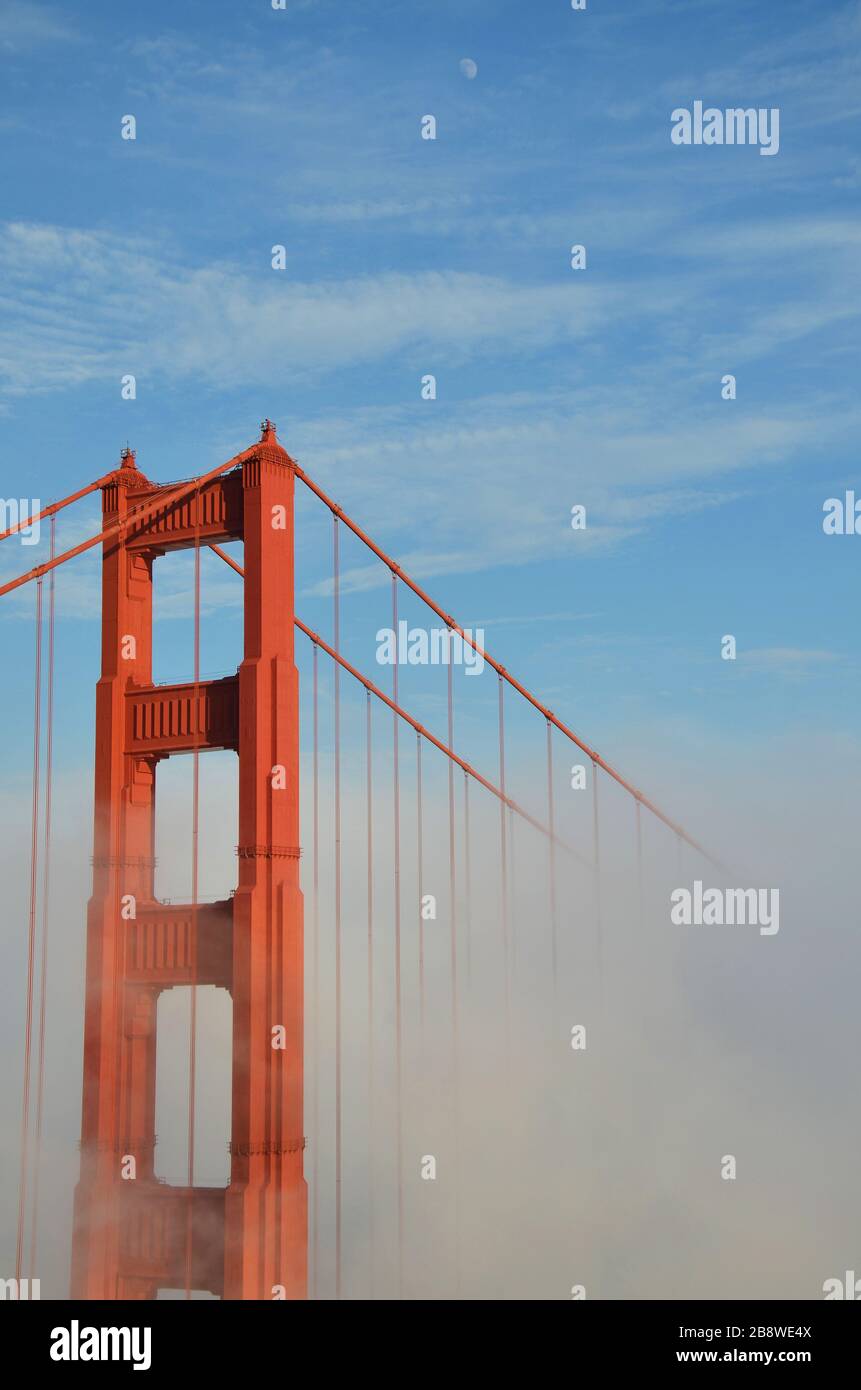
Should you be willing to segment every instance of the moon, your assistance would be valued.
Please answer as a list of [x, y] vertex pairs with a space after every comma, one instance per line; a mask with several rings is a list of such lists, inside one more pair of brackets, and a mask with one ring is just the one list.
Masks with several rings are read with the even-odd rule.
[[478, 68], [474, 60], [470, 58], [463, 58], [460, 62], [459, 66], [461, 72], [466, 78], [470, 80], [474, 79], [477, 74]]

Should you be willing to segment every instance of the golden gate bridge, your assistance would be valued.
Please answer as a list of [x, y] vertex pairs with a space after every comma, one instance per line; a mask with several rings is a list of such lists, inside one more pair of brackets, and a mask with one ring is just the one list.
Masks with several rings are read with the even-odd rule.
[[[343, 1297], [344, 1220], [345, 1013], [360, 990], [366, 995], [368, 1134], [374, 1134], [376, 1009], [382, 897], [390, 914], [392, 1043], [394, 1158], [384, 1194], [393, 1214], [396, 1295], [404, 1294], [405, 949], [408, 945], [423, 1034], [427, 1009], [426, 757], [438, 753], [446, 770], [444, 843], [431, 845], [448, 859], [447, 985], [456, 1167], [460, 1108], [459, 1047], [465, 1012], [461, 978], [474, 915], [476, 798], [497, 809], [498, 950], [506, 1048], [517, 1045], [513, 1003], [515, 827], [529, 828], [544, 848], [528, 857], [529, 880], [542, 880], [549, 925], [548, 985], [554, 1017], [560, 983], [560, 866], [573, 862], [592, 877], [600, 974], [602, 842], [599, 781], [606, 777], [631, 801], [638, 898], [643, 894], [643, 817], [648, 815], [682, 846], [722, 869], [707, 850], [508, 671], [289, 456], [268, 419], [256, 444], [198, 477], [159, 486], [145, 477], [129, 448], [112, 471], [2, 532], [1, 540], [50, 518], [50, 559], [0, 586], [0, 597], [31, 583], [35, 588], [32, 788], [16, 1278], [33, 1276], [38, 1226], [40, 1153], [43, 1133], [55, 695], [55, 572], [96, 545], [102, 547], [101, 672], [96, 689], [93, 883], [88, 907], [80, 1177], [75, 1196], [71, 1294], [81, 1298], [150, 1299], [161, 1290], [204, 1291], [228, 1299], [298, 1299], [320, 1294], [321, 1239], [331, 1243], [334, 1297]], [[491, 669], [496, 679], [496, 767], [481, 766], [456, 739], [452, 661], [448, 662], [444, 734], [434, 732], [403, 705], [396, 659], [387, 691], [342, 652], [341, 540], [346, 531], [390, 572], [390, 630], [399, 634], [399, 599], [406, 590]], [[227, 989], [232, 1002], [230, 1180], [225, 1188], [196, 1184], [197, 988]], [[190, 989], [186, 1182], [170, 1185], [155, 1175], [157, 1006], [163, 990]], [[234, 750], [239, 764], [237, 883], [228, 898], [208, 902], [200, 895], [200, 754]], [[194, 638], [190, 676], [173, 685], [153, 683], [153, 566], [161, 556], [179, 549], [193, 552]], [[190, 900], [170, 903], [155, 893], [156, 768], [163, 759], [190, 754], [193, 766]], [[332, 641], [315, 632], [295, 611], [294, 495], [297, 480], [330, 513], [332, 530]], [[208, 548], [243, 579], [243, 659], [234, 675], [208, 680], [200, 675], [201, 551]], [[342, 678], [364, 692], [364, 825], [349, 824], [350, 852], [365, 838], [365, 903], [345, 902]], [[333, 935], [332, 1221], [324, 1226], [320, 1209], [320, 945], [322, 912], [330, 912]], [[515, 700], [544, 727], [544, 805], [541, 813], [513, 798], [505, 767], [513, 752], [505, 722]], [[554, 762], [559, 745], [577, 748], [592, 767], [591, 844], [572, 840], [559, 813]], [[311, 649], [311, 846], [300, 847], [299, 681], [294, 646], [297, 630]], [[332, 863], [327, 877], [321, 848], [321, 660], [331, 666]], [[103, 527], [91, 537], [57, 554], [54, 522], [59, 511], [100, 491]], [[385, 884], [375, 866], [381, 850], [375, 709], [389, 719]], [[365, 919], [366, 979], [344, 969], [345, 917]], [[378, 1188], [369, 1136], [367, 1208], [370, 1290]], [[312, 1016], [307, 1024], [303, 880], [310, 908]], [[405, 882], [406, 788], [414, 797], [409, 883]], [[310, 1150], [306, 1139], [305, 1048], [311, 1038]], [[241, 566], [222, 546], [236, 540], [245, 546]], [[404, 731], [414, 738], [414, 756], [404, 753]], [[311, 1176], [310, 1231], [306, 1179]]]

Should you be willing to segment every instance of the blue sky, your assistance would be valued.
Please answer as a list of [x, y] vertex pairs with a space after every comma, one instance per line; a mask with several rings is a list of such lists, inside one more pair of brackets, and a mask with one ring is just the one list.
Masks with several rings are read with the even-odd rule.
[[[555, 1288], [570, 1289], [570, 1250], [610, 1252], [622, 1289], [817, 1296], [824, 1277], [858, 1265], [846, 1235], [857, 1187], [853, 1064], [857, 1009], [858, 588], [861, 537], [823, 535], [823, 502], [858, 491], [861, 120], [861, 0], [590, 0], [581, 13], [564, 0], [297, 0], [280, 13], [266, 0], [0, 0], [0, 498], [54, 499], [107, 471], [129, 442], [150, 479], [163, 482], [203, 472], [251, 444], [265, 415], [303, 467], [464, 625], [484, 627], [488, 648], [589, 741], [752, 883], [780, 885], [785, 923], [778, 938], [676, 937], [629, 911], [634, 855], [631, 805], [602, 780], [605, 959], [619, 1058], [607, 1134], [632, 1133], [608, 1165], [611, 1222], [595, 1221], [602, 1189], [569, 1181], [577, 1142], [594, 1143], [578, 1092], [549, 1085], [543, 1061], [519, 1107], [506, 1069], [499, 1110], [528, 1142], [522, 1171], [533, 1173], [544, 1115], [571, 1116], [572, 1143], [537, 1205], [498, 1198], [516, 1225], [491, 1223], [513, 1251], [563, 1248]], [[78, 1114], [85, 899], [89, 886], [94, 689], [99, 663], [99, 556], [93, 551], [57, 574], [58, 652], [48, 1073], [54, 1218], [39, 1227], [57, 1250], [70, 1220]], [[23, 1029], [35, 593], [31, 585], [0, 601], [0, 880], [9, 938], [4, 1046], [14, 1061]], [[346, 981], [359, 977], [365, 938], [362, 701], [343, 680]], [[374, 636], [390, 617], [389, 574], [343, 537], [345, 654], [386, 686]], [[780, 151], [671, 143], [671, 112], [694, 105], [780, 109]], [[225, 810], [237, 765], [227, 754], [201, 759], [203, 896], [224, 896], [235, 882], [234, 829]], [[156, 564], [156, 679], [191, 677], [191, 556]], [[331, 634], [331, 517], [303, 494], [297, 515], [297, 611], [326, 637]], [[190, 758], [159, 766], [158, 893], [188, 896]], [[241, 581], [204, 552], [202, 674], [230, 672], [241, 656]], [[480, 771], [496, 776], [496, 682], [456, 674], [456, 745]], [[576, 882], [560, 893], [565, 987], [578, 1012], [589, 1005], [593, 905]], [[507, 699], [509, 791], [541, 811], [544, 726]], [[496, 943], [496, 803], [474, 796], [476, 906]], [[447, 769], [429, 752], [425, 760], [427, 881], [447, 886]], [[516, 939], [540, 943], [544, 855], [529, 863], [527, 836], [517, 839]], [[402, 701], [437, 732], [445, 733], [445, 674], [421, 667], [400, 672]], [[322, 663], [323, 918], [331, 917], [331, 680]], [[591, 799], [564, 794], [570, 753], [557, 741], [558, 824], [582, 848], [591, 849]], [[390, 722], [377, 718], [376, 853], [388, 878]], [[702, 1178], [726, 1147], [744, 1154], [751, 1181], [732, 1213]], [[403, 900], [412, 892], [414, 737], [402, 735]], [[648, 820], [644, 848], [654, 880], [695, 870]], [[63, 549], [99, 530], [97, 500], [62, 513], [57, 540]], [[45, 558], [47, 527], [39, 546], [0, 545], [0, 580]], [[305, 763], [310, 732], [308, 643], [298, 641]], [[541, 1017], [544, 994], [530, 985], [521, 950], [519, 1000]], [[405, 927], [406, 1020], [415, 979], [415, 938]], [[500, 1012], [469, 1012], [490, 1041]], [[304, 873], [309, 874], [308, 786], [303, 783]], [[572, 244], [587, 246], [587, 269], [570, 269]], [[568, 524], [575, 503], [588, 507], [585, 533]], [[719, 658], [725, 633], [738, 641], [736, 662]], [[720, 398], [726, 373], [737, 376], [737, 400]], [[121, 118], [136, 117], [137, 140], [121, 140]], [[421, 400], [420, 381], [436, 376], [437, 400]], [[286, 270], [270, 268], [274, 244], [286, 246]], [[426, 114], [437, 119], [437, 140], [419, 138]], [[120, 398], [125, 374], [137, 377], [137, 399]], [[495, 1114], [480, 1128], [502, 1152]], [[405, 594], [400, 616], [429, 621]], [[384, 944], [388, 928], [382, 891], [375, 902]], [[335, 977], [324, 933], [323, 978]]]
[[[856, 1], [590, 0], [584, 13], [559, 0], [344, 4], [296, 0], [277, 13], [266, 0], [61, 4], [0, 0], [0, 57], [3, 61], [0, 376], [0, 496], [57, 497], [108, 469], [127, 440], [154, 481], [192, 475], [250, 444], [265, 414], [299, 462], [464, 624], [483, 624], [491, 651], [644, 786], [667, 757], [706, 762], [710, 748], [792, 739], [813, 728], [853, 740], [858, 703], [856, 580], [861, 538], [822, 535], [822, 502], [857, 485], [861, 8]], [[58, 757], [88, 762], [97, 656], [97, 562], [91, 556], [57, 581], [64, 696]], [[694, 104], [780, 108], [780, 153], [767, 159], [750, 147], [676, 147], [669, 141], [671, 110]], [[27, 755], [32, 595], [27, 589], [3, 603], [3, 693], [14, 754]], [[388, 621], [387, 577], [346, 546], [348, 655], [372, 670], [375, 628]], [[237, 662], [239, 584], [213, 560], [205, 569], [204, 671], [229, 669]], [[329, 517], [308, 509], [298, 540], [301, 616], [328, 634]], [[158, 584], [163, 678], [188, 674], [188, 564], [178, 559]], [[98, 508], [88, 501], [61, 521], [61, 545], [97, 530]], [[28, 569], [42, 551], [5, 543], [0, 574]], [[587, 532], [570, 531], [570, 506], [588, 506]], [[720, 661], [722, 634], [737, 636], [738, 661]], [[571, 244], [586, 244], [587, 270], [570, 269]], [[737, 375], [738, 400], [721, 400], [723, 374]], [[420, 399], [423, 374], [437, 376], [438, 399]], [[123, 374], [137, 376], [137, 400], [120, 399]], [[437, 117], [437, 140], [419, 139], [423, 115]], [[119, 138], [123, 115], [136, 115], [137, 140]], [[272, 245], [287, 247], [287, 270], [271, 270]], [[437, 697], [416, 686], [415, 705]]]

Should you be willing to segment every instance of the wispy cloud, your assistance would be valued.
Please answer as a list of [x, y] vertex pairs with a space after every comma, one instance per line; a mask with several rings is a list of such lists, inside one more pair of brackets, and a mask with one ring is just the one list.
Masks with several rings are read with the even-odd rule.
[[[816, 410], [739, 416], [703, 411], [700, 404], [676, 409], [670, 422], [660, 395], [647, 386], [636, 388], [537, 393], [528, 400], [489, 396], [448, 412], [445, 425], [411, 407], [379, 414], [365, 409], [354, 416], [294, 420], [290, 426], [294, 450], [323, 485], [409, 571], [421, 577], [524, 564], [558, 555], [578, 560], [607, 553], [633, 538], [670, 525], [692, 527], [703, 513], [726, 507], [769, 482], [769, 471], [823, 445], [822, 422]], [[366, 590], [387, 582], [385, 566], [372, 562], [343, 570], [344, 589]], [[587, 506], [587, 529], [572, 532], [570, 510], [576, 502]], [[847, 438], [855, 425], [836, 411], [826, 428]], [[469, 502], [468, 545], [464, 545], [464, 510], [455, 502], [467, 486]], [[320, 547], [310, 534], [300, 542], [311, 557]], [[310, 592], [329, 594], [329, 583], [315, 577]]]
[[783, 678], [796, 679], [806, 678], [823, 666], [830, 666], [841, 659], [839, 654], [829, 650], [786, 647], [773, 647], [769, 648], [756, 648], [743, 652], [739, 652], [738, 661], [740, 667]]
[[622, 291], [572, 283], [562, 287], [515, 283], [498, 276], [446, 270], [409, 274], [390, 272], [344, 280], [303, 282], [269, 268], [266, 248], [258, 280], [227, 265], [185, 266], [158, 256], [155, 249], [103, 233], [16, 223], [6, 225], [0, 238], [0, 262], [7, 282], [6, 319], [0, 339], [0, 371], [9, 391], [45, 390], [118, 374], [192, 376], [215, 385], [279, 378], [286, 367], [296, 372], [331, 370], [358, 362], [376, 361], [408, 349], [445, 347], [449, 365], [478, 353], [500, 353], [515, 338], [521, 351], [534, 352], [556, 343], [577, 341], [625, 310]]
[[33, 3], [29, 0], [0, 0], [0, 48], [12, 54], [29, 50], [44, 44], [70, 42], [77, 40], [77, 33], [56, 7]]
[[[831, 330], [858, 317], [856, 231], [843, 219], [802, 218], [755, 225], [744, 233], [731, 226], [715, 232], [708, 265], [679, 272], [671, 285], [645, 277], [626, 285], [575, 277], [553, 283], [509, 279], [501, 275], [449, 269], [379, 273], [339, 279], [304, 279], [289, 250], [286, 272], [269, 269], [269, 247], [261, 246], [259, 275], [229, 263], [189, 264], [159, 244], [100, 231], [19, 222], [6, 224], [0, 232], [0, 263], [6, 287], [0, 345], [0, 378], [8, 394], [38, 392], [131, 374], [148, 379], [193, 379], [221, 386], [280, 380], [287, 369], [295, 379], [422, 352], [448, 370], [479, 357], [505, 360], [515, 342], [521, 359], [641, 325], [659, 355], [691, 350], [691, 307], [698, 304], [698, 322], [710, 325], [696, 340], [699, 371], [764, 358], [792, 342]], [[810, 263], [809, 288], [788, 304], [764, 297], [760, 257], [805, 255]], [[718, 254], [743, 301], [731, 316], [719, 304], [713, 262]]]

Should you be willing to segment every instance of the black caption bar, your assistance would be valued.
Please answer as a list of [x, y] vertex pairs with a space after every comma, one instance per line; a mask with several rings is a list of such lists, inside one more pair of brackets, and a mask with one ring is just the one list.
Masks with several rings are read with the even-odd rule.
[[[142, 1377], [188, 1372], [256, 1377], [264, 1366], [287, 1375], [297, 1359], [324, 1349], [329, 1374], [339, 1351], [352, 1361], [368, 1352], [370, 1336], [384, 1337], [391, 1374], [398, 1374], [396, 1349], [403, 1337], [422, 1346], [422, 1378], [426, 1380], [432, 1361], [439, 1357], [440, 1373], [470, 1364], [480, 1353], [485, 1367], [499, 1359], [510, 1373], [516, 1359], [564, 1354], [568, 1365], [597, 1363], [602, 1369], [691, 1369], [705, 1365], [720, 1367], [797, 1365], [818, 1373], [857, 1364], [860, 1323], [858, 1303], [791, 1301], [520, 1302], [514, 1314], [510, 1304], [481, 1302], [385, 1303], [379, 1302], [237, 1303], [169, 1300], [149, 1302], [5, 1302], [0, 1308], [6, 1348], [14, 1347], [25, 1368], [61, 1380], [72, 1374], [126, 1373]], [[326, 1341], [297, 1342], [298, 1337], [313, 1339], [322, 1331]]]

